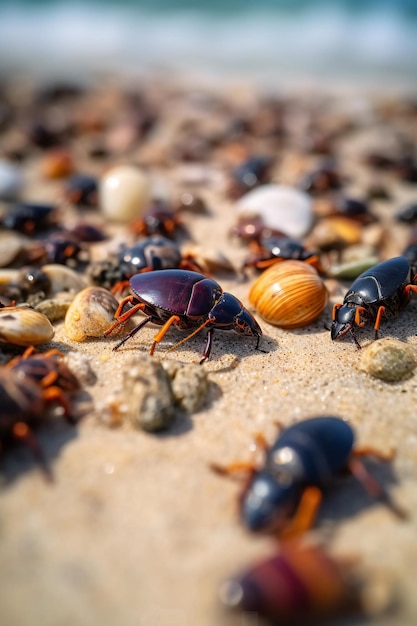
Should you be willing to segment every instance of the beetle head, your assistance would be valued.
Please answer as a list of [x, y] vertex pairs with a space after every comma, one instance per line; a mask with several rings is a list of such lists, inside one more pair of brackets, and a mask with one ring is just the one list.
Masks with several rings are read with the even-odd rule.
[[279, 484], [273, 474], [267, 470], [260, 470], [254, 474], [253, 478], [244, 493], [241, 502], [241, 509], [243, 520], [248, 529], [255, 532], [262, 531], [273, 531], [282, 529], [292, 513], [298, 492], [298, 488], [293, 481], [286, 484]]
[[221, 329], [232, 329], [242, 335], [257, 337], [258, 342], [257, 345], [258, 346], [262, 331], [256, 320], [238, 299], [230, 293], [224, 292], [211, 310], [209, 316], [212, 326]]
[[354, 321], [355, 321], [356, 306], [345, 304], [336, 309], [334, 317], [331, 328], [331, 339], [336, 340], [340, 339], [345, 336], [349, 332], [353, 332]]

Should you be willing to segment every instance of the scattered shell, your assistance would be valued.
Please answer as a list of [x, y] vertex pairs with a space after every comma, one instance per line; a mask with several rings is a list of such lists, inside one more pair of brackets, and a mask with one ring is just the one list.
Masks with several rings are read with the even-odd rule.
[[388, 382], [398, 382], [410, 377], [417, 364], [413, 354], [408, 345], [401, 341], [389, 338], [385, 338], [372, 342], [362, 353], [358, 367], [372, 376]]
[[247, 193], [235, 204], [240, 216], [253, 215], [259, 215], [267, 227], [284, 233], [289, 236], [297, 239], [304, 236], [311, 228], [313, 221], [313, 214], [312, 201], [308, 194], [291, 187], [273, 184], [268, 184], [259, 187]]
[[52, 150], [47, 154], [46, 154], [40, 164], [41, 172], [46, 179], [58, 179], [63, 178], [72, 174], [75, 168], [73, 157], [66, 149], [58, 149]]
[[175, 417], [174, 399], [168, 375], [159, 362], [148, 355], [141, 355], [125, 366], [123, 373], [123, 395], [127, 408], [127, 417], [135, 427], [151, 432], [162, 430], [170, 427]]
[[7, 307], [0, 310], [0, 341], [3, 342], [21, 346], [39, 345], [51, 341], [54, 335], [54, 328], [46, 316], [39, 312], [29, 308]]
[[60, 321], [64, 319], [68, 309], [73, 299], [73, 297], [66, 292], [58, 294], [56, 298], [43, 300], [34, 307], [35, 310], [40, 312], [46, 316], [52, 323]]
[[199, 365], [193, 364], [184, 364], [177, 361], [163, 360], [162, 366], [169, 376], [171, 381], [171, 387], [175, 401], [181, 409], [190, 413], [198, 411], [204, 404], [206, 400], [209, 385], [206, 370]]
[[337, 265], [331, 267], [328, 273], [329, 276], [343, 280], [352, 280], [358, 277], [363, 272], [369, 269], [378, 263], [379, 259], [375, 256], [371, 256]]
[[65, 292], [78, 293], [86, 287], [86, 283], [80, 274], [65, 265], [57, 264], [47, 264], [42, 266], [42, 270], [48, 277], [51, 282], [51, 293], [56, 294], [60, 292]]
[[23, 177], [20, 169], [7, 161], [0, 160], [0, 200], [13, 200], [18, 198], [23, 188]]
[[[103, 288], [99, 287], [87, 287], [78, 293], [70, 304], [66, 314], [64, 327], [68, 339], [81, 342], [87, 340], [88, 338], [101, 337], [106, 329], [107, 330], [114, 320], [114, 315], [118, 307], [118, 301], [110, 292]], [[119, 328], [114, 331], [115, 336], [120, 333], [125, 333], [132, 328], [133, 321], [131, 318], [126, 324], [122, 324]]]
[[260, 275], [252, 286], [249, 295], [249, 300], [263, 319], [273, 325], [288, 328], [296, 328], [305, 326], [318, 317], [324, 309], [328, 300], [328, 290], [314, 268], [304, 262], [295, 260], [287, 260], [272, 266]]
[[206, 247], [193, 244], [186, 244], [182, 249], [182, 254], [185, 259], [190, 258], [197, 263], [204, 273], [233, 272], [237, 271], [231, 262], [223, 253], [216, 249]]
[[151, 191], [150, 182], [147, 175], [141, 169], [128, 165], [121, 165], [110, 169], [101, 179], [99, 183], [99, 205], [104, 215], [110, 220], [124, 222], [128, 222], [143, 215], [150, 202], [150, 195]]
[[308, 245], [314, 248], [324, 249], [347, 246], [358, 244], [361, 240], [363, 227], [355, 220], [348, 218], [338, 216], [334, 217], [329, 217], [321, 219], [310, 234], [308, 238]]
[[0, 267], [4, 268], [10, 265], [20, 254], [25, 252], [28, 248], [28, 241], [12, 231], [0, 231]]

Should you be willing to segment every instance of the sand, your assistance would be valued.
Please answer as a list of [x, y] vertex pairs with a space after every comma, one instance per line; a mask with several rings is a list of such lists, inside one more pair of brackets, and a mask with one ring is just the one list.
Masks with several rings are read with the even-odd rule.
[[[148, 434], [128, 426], [109, 428], [100, 419], [100, 406], [120, 383], [122, 372], [134, 356], [146, 353], [156, 330], [149, 326], [116, 353], [110, 351], [116, 340], [109, 338], [78, 343], [67, 340], [62, 322], [57, 324], [55, 338], [47, 347], [78, 351], [88, 356], [97, 381], [86, 386], [82, 401], [91, 403], [87, 413], [74, 428], [59, 419], [38, 433], [55, 479], [50, 485], [26, 450], [16, 448], [3, 454], [0, 499], [0, 612], [2, 624], [17, 626], [111, 625], [136, 626], [206, 626], [258, 624], [255, 615], [229, 617], [218, 605], [218, 587], [225, 578], [276, 549], [277, 543], [272, 537], [251, 535], [240, 522], [237, 507], [240, 482], [214, 474], [210, 462], [227, 463], [239, 460], [259, 463], [262, 453], [253, 446], [255, 432], [262, 432], [270, 443], [275, 439], [278, 421], [285, 425], [322, 414], [346, 418], [355, 430], [358, 446], [371, 446], [384, 453], [395, 450], [393, 462], [369, 466], [409, 515], [406, 521], [399, 520], [381, 503], [374, 502], [351, 477], [338, 478], [326, 493], [314, 533], [334, 555], [354, 555], [371, 580], [377, 575], [386, 579], [398, 599], [395, 607], [372, 618], [380, 626], [414, 624], [417, 618], [415, 583], [417, 575], [417, 522], [416, 387], [416, 376], [395, 384], [380, 382], [358, 369], [359, 352], [350, 341], [331, 342], [329, 330], [332, 303], [341, 301], [348, 284], [326, 279], [331, 298], [322, 315], [305, 328], [289, 331], [263, 323], [262, 351], [255, 351], [253, 339], [243, 339], [232, 333], [216, 333], [211, 358], [204, 366], [211, 384], [204, 408], [192, 415], [179, 417], [172, 428], [161, 434]], [[158, 185], [174, 197], [188, 185], [202, 196], [211, 211], [205, 215], [187, 215], [187, 225], [195, 243], [224, 251], [237, 267], [246, 253], [246, 248], [227, 234], [236, 221], [232, 203], [224, 189], [224, 168], [213, 159], [209, 164], [178, 163], [164, 151], [170, 139], [168, 121], [194, 115], [215, 124], [217, 112], [210, 120], [198, 110], [198, 91], [185, 102], [179, 89], [161, 131], [144, 146], [112, 154], [109, 162], [144, 162]], [[357, 116], [358, 126], [337, 140], [337, 153], [349, 193], [364, 194], [370, 175], [358, 157], [363, 148], [381, 142], [381, 131], [388, 138], [407, 126], [415, 146], [415, 119], [401, 115], [404, 100], [376, 98], [377, 103], [388, 102], [385, 116], [372, 111], [372, 94], [331, 95], [329, 125]], [[373, 201], [372, 208], [381, 218], [386, 236], [380, 258], [398, 255], [409, 238], [409, 227], [397, 224], [393, 214], [415, 195], [415, 187], [383, 171], [379, 179], [391, 189], [391, 201]], [[301, 171], [319, 159], [309, 156], [304, 158], [295, 140], [291, 149], [282, 149], [272, 180], [293, 184]], [[382, 324], [381, 336], [404, 340], [417, 357], [415, 324], [416, 304], [412, 302], [397, 319]], [[174, 330], [157, 349], [154, 358], [198, 362], [204, 343], [199, 335], [166, 356], [163, 351], [183, 335]], [[40, 180], [36, 154], [26, 162], [30, 183], [27, 196], [56, 198], [63, 182]], [[254, 271], [247, 282], [227, 273], [214, 276], [225, 290], [232, 292], [248, 306], [248, 290], [256, 275]], [[240, 85], [226, 95], [242, 109], [254, 98], [251, 88]], [[312, 104], [311, 95], [287, 94], [295, 104], [291, 129], [296, 127], [297, 112]], [[357, 334], [364, 347], [372, 341], [373, 332], [369, 326]], [[101, 107], [111, 110], [115, 91]], [[112, 232], [124, 235], [124, 226], [112, 226]], [[86, 163], [98, 173], [104, 165]], [[79, 146], [78, 159], [86, 158]]]

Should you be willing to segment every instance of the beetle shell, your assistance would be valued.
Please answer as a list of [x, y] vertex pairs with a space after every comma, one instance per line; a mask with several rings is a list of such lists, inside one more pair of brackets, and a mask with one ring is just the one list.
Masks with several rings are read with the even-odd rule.
[[23, 346], [39, 345], [50, 341], [54, 335], [54, 328], [46, 316], [39, 312], [29, 308], [10, 307], [6, 307], [0, 310], [0, 341], [16, 345]]
[[305, 326], [317, 318], [323, 312], [328, 300], [328, 290], [314, 268], [305, 263], [295, 260], [288, 260], [273, 266], [263, 272], [253, 285], [249, 294], [249, 300], [263, 319], [273, 325], [291, 329]]
[[[87, 287], [77, 294], [68, 309], [65, 318], [65, 330], [67, 337], [71, 340], [81, 342], [94, 337], [101, 337], [105, 331], [114, 320], [114, 315], [118, 306], [118, 302], [114, 296], [104, 288], [98, 287]], [[127, 321], [127, 325], [122, 326], [120, 330], [132, 327], [132, 321]]]

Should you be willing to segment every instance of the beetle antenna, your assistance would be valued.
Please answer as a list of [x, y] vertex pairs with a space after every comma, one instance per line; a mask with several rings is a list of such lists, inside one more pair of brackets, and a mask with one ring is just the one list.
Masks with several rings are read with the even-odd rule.
[[211, 319], [208, 319], [195, 330], [184, 338], [166, 350], [166, 352], [170, 352], [172, 351], [185, 342], [197, 334], [202, 328], [206, 326], [210, 323]]

